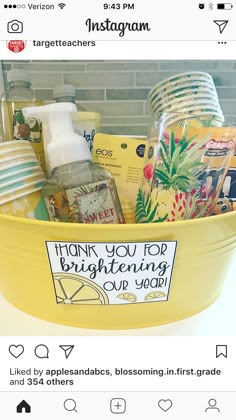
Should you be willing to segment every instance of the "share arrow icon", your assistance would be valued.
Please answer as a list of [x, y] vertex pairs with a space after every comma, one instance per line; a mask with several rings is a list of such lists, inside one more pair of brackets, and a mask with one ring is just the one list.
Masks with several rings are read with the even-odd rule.
[[218, 25], [220, 33], [222, 34], [229, 21], [227, 20], [214, 20], [214, 24], [215, 23]]
[[68, 357], [69, 357], [71, 353], [74, 348], [74, 345], [59, 345], [59, 346], [63, 351], [64, 349], [66, 359], [68, 359]]

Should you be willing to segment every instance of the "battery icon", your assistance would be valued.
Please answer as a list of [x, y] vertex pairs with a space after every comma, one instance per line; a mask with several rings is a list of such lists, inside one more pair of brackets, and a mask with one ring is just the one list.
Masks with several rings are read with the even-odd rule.
[[231, 10], [233, 7], [234, 6], [230, 3], [218, 3], [217, 5], [217, 9], [226, 10]]

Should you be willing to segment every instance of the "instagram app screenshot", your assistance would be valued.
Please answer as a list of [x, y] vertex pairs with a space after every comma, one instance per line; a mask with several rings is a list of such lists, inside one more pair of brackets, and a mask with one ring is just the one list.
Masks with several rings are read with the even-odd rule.
[[0, 356], [1, 364], [0, 387], [0, 418], [10, 420], [51, 418], [66, 419], [154, 419], [196, 420], [211, 419], [234, 420], [236, 416], [235, 396], [236, 306], [236, 75], [235, 32], [236, 3], [187, 0], [163, 2], [120, 1], [108, 2], [97, 0], [55, 2], [51, 1], [2, 0], [0, 7]]

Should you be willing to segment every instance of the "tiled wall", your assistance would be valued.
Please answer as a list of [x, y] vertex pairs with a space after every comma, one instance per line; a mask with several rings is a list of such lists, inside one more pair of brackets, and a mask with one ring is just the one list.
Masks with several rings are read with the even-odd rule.
[[135, 135], [146, 135], [149, 118], [146, 109], [146, 98], [151, 87], [161, 80], [176, 73], [191, 70], [207, 71], [213, 76], [221, 102], [221, 106], [228, 122], [236, 122], [236, 62], [232, 61], [28, 61], [2, 61], [4, 76], [10, 68], [25, 68], [31, 72], [33, 86], [36, 90], [38, 98], [48, 101], [52, 101], [53, 87], [58, 84], [64, 83], [73, 84], [76, 88], [77, 101], [87, 110], [100, 112], [102, 116], [102, 131], [109, 133]]

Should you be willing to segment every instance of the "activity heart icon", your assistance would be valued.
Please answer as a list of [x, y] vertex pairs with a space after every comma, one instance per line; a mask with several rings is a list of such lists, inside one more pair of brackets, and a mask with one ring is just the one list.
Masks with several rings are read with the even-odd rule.
[[16, 358], [20, 357], [23, 353], [24, 351], [24, 347], [21, 345], [12, 345], [9, 347], [9, 351], [12, 356]]
[[158, 401], [158, 406], [165, 412], [166, 412], [171, 408], [173, 404], [171, 400], [169, 399], [166, 400], [162, 399]]

